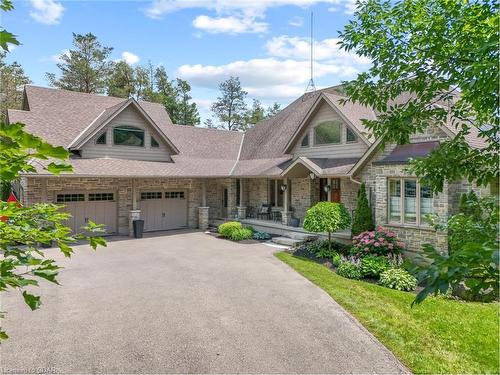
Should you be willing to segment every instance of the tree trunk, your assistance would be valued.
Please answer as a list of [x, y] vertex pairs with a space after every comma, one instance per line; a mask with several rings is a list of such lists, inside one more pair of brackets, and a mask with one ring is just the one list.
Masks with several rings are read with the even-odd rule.
[[328, 241], [329, 251], [331, 251], [331, 232], [328, 232]]

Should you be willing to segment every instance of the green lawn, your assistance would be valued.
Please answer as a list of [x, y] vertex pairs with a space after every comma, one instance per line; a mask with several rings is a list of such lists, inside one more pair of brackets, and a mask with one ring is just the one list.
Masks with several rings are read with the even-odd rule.
[[413, 373], [499, 373], [499, 304], [468, 303], [438, 298], [429, 298], [419, 305], [411, 309], [410, 305], [414, 297], [411, 293], [401, 292], [365, 282], [347, 279], [339, 276], [324, 266], [309, 260], [295, 257], [288, 253], [277, 253], [276, 257], [287, 264], [309, 280], [323, 289], [342, 306], [353, 315], [406, 365]]

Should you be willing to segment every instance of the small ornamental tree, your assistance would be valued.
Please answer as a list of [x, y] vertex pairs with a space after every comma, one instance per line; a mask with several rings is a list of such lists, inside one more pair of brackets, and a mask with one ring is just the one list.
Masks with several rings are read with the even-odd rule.
[[320, 202], [307, 210], [304, 220], [303, 226], [305, 230], [316, 233], [323, 232], [327, 232], [328, 234], [329, 250], [331, 250], [331, 233], [340, 230], [348, 228], [351, 222], [350, 216], [343, 204], [331, 202]]
[[374, 227], [373, 219], [370, 207], [367, 198], [365, 184], [363, 183], [360, 187], [358, 191], [357, 198], [357, 206], [355, 211], [353, 215], [353, 220], [351, 230], [351, 235], [354, 236], [366, 231], [373, 231]]

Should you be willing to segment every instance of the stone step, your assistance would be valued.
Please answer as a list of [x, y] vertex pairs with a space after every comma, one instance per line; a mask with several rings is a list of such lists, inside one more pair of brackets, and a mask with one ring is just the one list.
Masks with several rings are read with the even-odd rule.
[[295, 246], [293, 245], [299, 244], [303, 242], [302, 240], [293, 239], [288, 237], [274, 237], [272, 238], [272, 242], [273, 242], [280, 245], [291, 246]]
[[295, 240], [306, 241], [312, 241], [317, 239], [319, 237], [316, 235], [308, 233], [292, 232], [287, 232], [282, 235], [285, 237], [287, 237]]

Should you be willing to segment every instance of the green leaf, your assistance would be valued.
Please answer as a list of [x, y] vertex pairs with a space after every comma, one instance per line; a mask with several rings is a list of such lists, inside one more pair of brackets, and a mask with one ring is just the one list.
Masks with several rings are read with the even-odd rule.
[[20, 43], [17, 39], [15, 35], [5, 30], [1, 30], [0, 33], [0, 48], [7, 52], [9, 51], [9, 44], [15, 45], [19, 45]]
[[29, 293], [25, 291], [23, 291], [22, 295], [23, 295], [25, 302], [31, 309], [31, 310], [35, 310], [39, 308], [41, 304], [40, 297], [41, 296], [36, 296]]
[[73, 167], [71, 165], [67, 164], [58, 164], [51, 162], [47, 167], [46, 169], [51, 173], [57, 175], [63, 172], [71, 172], [73, 171]]

